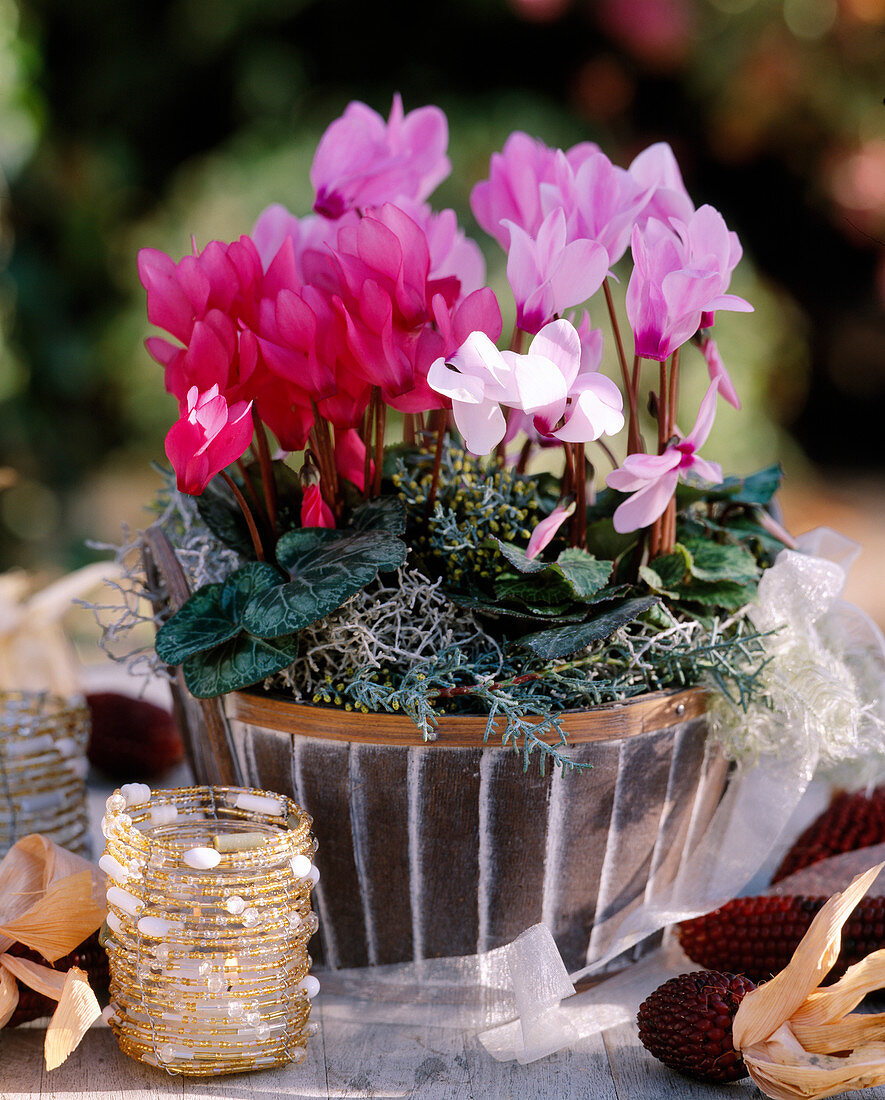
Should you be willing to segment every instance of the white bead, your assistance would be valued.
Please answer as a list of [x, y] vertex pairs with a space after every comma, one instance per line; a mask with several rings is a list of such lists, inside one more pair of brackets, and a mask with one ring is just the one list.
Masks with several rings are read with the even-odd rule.
[[245, 900], [241, 897], [237, 895], [233, 895], [226, 900], [225, 907], [228, 912], [233, 915], [239, 915], [245, 910], [246, 906]]
[[293, 872], [298, 879], [305, 878], [310, 872], [313, 866], [312, 862], [304, 853], [293, 856], [290, 862]]
[[58, 753], [64, 757], [72, 757], [78, 754], [79, 747], [75, 739], [68, 737], [58, 739], [55, 743], [55, 747]]
[[184, 852], [182, 858], [184, 863], [193, 868], [201, 870], [210, 869], [216, 867], [219, 863], [221, 859], [221, 854], [213, 848], [203, 847], [196, 847]]
[[265, 795], [254, 795], [247, 792], [242, 792], [236, 797], [235, 807], [257, 813], [265, 814], [271, 816], [284, 816], [284, 807], [280, 799]]
[[127, 806], [139, 805], [150, 801], [151, 795], [151, 788], [147, 785], [143, 783], [129, 783], [123, 785], [120, 789], [120, 793], [125, 800]]
[[311, 882], [313, 886], [316, 886], [320, 878], [320, 873], [316, 865], [313, 865], [305, 877]]
[[180, 927], [178, 923], [159, 917], [146, 916], [139, 919], [137, 926], [138, 931], [147, 936], [154, 938], [162, 938], [166, 936], [171, 929]]
[[114, 856], [106, 852], [101, 857], [98, 862], [99, 867], [115, 881], [119, 883], [129, 881], [130, 873]]
[[112, 1004], [107, 1004], [102, 1010], [102, 1016], [106, 1023], [112, 1020], [118, 1020], [119, 1018], [116, 1013], [116, 1005]]
[[113, 905], [131, 915], [136, 915], [143, 907], [143, 902], [138, 898], [118, 886], [110, 886], [107, 890], [107, 899], [108, 903]]
[[312, 975], [307, 975], [299, 984], [299, 988], [303, 990], [311, 1000], [319, 993], [320, 987], [320, 981]]
[[178, 810], [176, 806], [167, 804], [152, 806], [150, 813], [151, 825], [158, 826], [170, 823], [178, 817]]
[[120, 935], [123, 929], [123, 924], [117, 915], [112, 912], [108, 912], [106, 919], [108, 926], [115, 934]]

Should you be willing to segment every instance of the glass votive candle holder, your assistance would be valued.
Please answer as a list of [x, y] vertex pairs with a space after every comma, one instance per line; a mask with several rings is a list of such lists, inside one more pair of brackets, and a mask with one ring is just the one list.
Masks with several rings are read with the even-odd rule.
[[317, 929], [317, 919], [310, 906], [310, 893], [319, 876], [312, 859], [317, 845], [310, 832], [312, 819], [287, 797], [257, 790], [208, 786], [152, 791], [144, 784], [127, 784], [109, 798], [102, 826], [107, 845], [98, 865], [108, 874], [106, 947], [110, 972], [110, 1003], [104, 1013], [124, 1053], [175, 1074], [210, 1075], [277, 1066], [304, 1060], [307, 1039], [314, 1029], [309, 1020], [311, 1000], [320, 984], [309, 972], [308, 940]]
[[20, 692], [0, 691], [0, 858], [21, 838], [32, 833], [40, 833], [67, 849], [81, 855], [90, 856], [89, 819], [85, 780], [88, 769], [86, 755], [91, 727], [89, 710], [82, 696], [63, 697], [46, 692]]

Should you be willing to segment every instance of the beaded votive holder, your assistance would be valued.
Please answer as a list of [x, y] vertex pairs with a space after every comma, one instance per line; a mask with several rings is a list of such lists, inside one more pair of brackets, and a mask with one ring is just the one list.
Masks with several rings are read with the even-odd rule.
[[88, 769], [86, 754], [90, 731], [90, 713], [82, 696], [64, 697], [44, 692], [0, 692], [0, 858], [21, 838], [32, 833], [40, 833], [66, 849], [81, 855], [90, 856], [89, 821], [85, 780]]
[[317, 844], [309, 831], [313, 820], [286, 796], [239, 788], [197, 787], [152, 792], [143, 784], [127, 784], [109, 798], [102, 826], [107, 845], [99, 864], [109, 877], [106, 945], [110, 969], [110, 1003], [104, 1014], [125, 1054], [176, 1074], [209, 1075], [277, 1066], [304, 1060], [306, 1040], [315, 1029], [309, 1022], [310, 1004], [320, 985], [310, 974], [307, 942], [318, 926], [310, 905], [310, 892], [319, 875], [311, 860]]

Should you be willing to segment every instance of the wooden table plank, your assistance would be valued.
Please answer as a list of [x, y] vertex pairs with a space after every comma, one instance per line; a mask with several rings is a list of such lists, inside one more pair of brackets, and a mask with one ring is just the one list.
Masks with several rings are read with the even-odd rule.
[[618, 1100], [601, 1035], [580, 1041], [571, 1049], [526, 1065], [515, 1062], [498, 1062], [491, 1058], [474, 1037], [467, 1038], [465, 1046], [472, 1088], [471, 1097], [480, 1100], [499, 1097], [513, 1100]]

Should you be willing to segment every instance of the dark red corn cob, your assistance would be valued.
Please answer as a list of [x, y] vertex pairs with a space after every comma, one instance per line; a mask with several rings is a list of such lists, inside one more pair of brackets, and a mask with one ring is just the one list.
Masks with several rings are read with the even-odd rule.
[[657, 989], [641, 1004], [637, 1016], [640, 1039], [652, 1054], [670, 1068], [700, 1080], [711, 1082], [729, 1082], [748, 1076], [741, 1054], [733, 1048], [731, 1026], [742, 998], [756, 986], [745, 977], [717, 971], [701, 971], [672, 978]]
[[885, 786], [875, 788], [868, 798], [864, 791], [837, 794], [830, 805], [799, 837], [788, 852], [772, 879], [777, 882], [796, 872], [827, 858], [864, 847], [885, 842]]
[[[10, 954], [31, 960], [64, 972], [75, 966], [87, 972], [93, 991], [97, 993], [107, 989], [109, 984], [109, 972], [106, 952], [99, 943], [96, 931], [71, 953], [49, 965], [44, 957], [37, 952], [20, 944], [13, 945], [9, 950]], [[16, 1008], [6, 1026], [14, 1027], [34, 1019], [52, 1015], [58, 1002], [31, 989], [19, 981], [19, 1000]]]
[[[768, 979], [785, 967], [826, 898], [759, 896], [735, 899], [719, 909], [681, 924], [678, 929], [679, 940], [687, 956], [701, 966], [745, 974], [756, 982]], [[872, 951], [885, 947], [885, 897], [864, 897], [843, 927], [841, 952], [826, 981], [833, 981], [842, 975], [847, 967], [863, 958]]]

